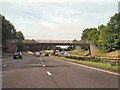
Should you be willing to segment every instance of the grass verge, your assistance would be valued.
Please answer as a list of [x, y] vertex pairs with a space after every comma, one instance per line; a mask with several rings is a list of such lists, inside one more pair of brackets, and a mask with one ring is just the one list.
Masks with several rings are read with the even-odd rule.
[[109, 62], [96, 62], [85, 60], [80, 60], [72, 59], [64, 57], [56, 56], [51, 56], [53, 57], [64, 60], [72, 62], [86, 65], [94, 67], [108, 70], [116, 72], [118, 72], [119, 69], [120, 71], [120, 66], [111, 66], [111, 63]]

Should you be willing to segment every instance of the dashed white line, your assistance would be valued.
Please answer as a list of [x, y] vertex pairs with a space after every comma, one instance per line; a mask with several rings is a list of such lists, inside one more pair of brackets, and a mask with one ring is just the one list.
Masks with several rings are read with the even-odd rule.
[[8, 65], [3, 65], [3, 67], [6, 67]]
[[42, 61], [41, 63], [43, 63]]
[[52, 74], [48, 71], [47, 70], [47, 74], [51, 76]]
[[45, 67], [45, 65], [42, 66]]

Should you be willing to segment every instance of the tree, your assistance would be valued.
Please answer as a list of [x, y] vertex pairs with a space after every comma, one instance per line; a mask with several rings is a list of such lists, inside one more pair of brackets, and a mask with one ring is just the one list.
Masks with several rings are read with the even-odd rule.
[[14, 39], [15, 38], [15, 34], [16, 30], [13, 24], [11, 23], [9, 22], [11, 21], [6, 20], [5, 17], [0, 14], [0, 18], [2, 19], [2, 47], [4, 51], [6, 47], [5, 43], [7, 39]]
[[67, 49], [67, 51], [70, 51], [75, 49], [75, 46], [69, 46]]
[[100, 33], [98, 39], [99, 37], [97, 45], [99, 49], [104, 51], [105, 49], [103, 45], [103, 42], [105, 38], [107, 27], [108, 26], [106, 26], [102, 24], [103, 25], [98, 26], [98, 30]]
[[82, 34], [81, 40], [88, 40], [92, 41], [95, 45], [97, 45], [99, 37], [99, 30], [98, 32], [97, 28], [88, 28], [84, 30]]
[[110, 20], [107, 24], [108, 25], [101, 25], [97, 27], [99, 28], [88, 28], [83, 31], [82, 35], [81, 40], [89, 40], [93, 42], [97, 47], [98, 45], [98, 48], [104, 51], [111, 52], [109, 51], [120, 50], [120, 13], [117, 13], [113, 16], [112, 16]]
[[24, 37], [22, 33], [23, 32], [18, 31], [17, 33], [16, 30], [14, 26], [10, 21], [6, 20], [6, 18], [0, 14], [0, 18], [1, 22], [0, 22], [2, 26], [1, 28], [2, 30], [2, 48], [4, 51], [8, 48], [6, 48], [6, 43], [5, 42], [9, 39], [24, 39]]
[[21, 39], [24, 40], [24, 36], [22, 32], [21, 31], [17, 31], [16, 33], [16, 37], [17, 39]]
[[120, 49], [120, 13], [116, 13], [114, 16], [113, 15], [107, 25], [107, 30], [104, 32], [106, 33], [103, 43], [104, 46], [106, 51], [109, 52], [109, 51], [118, 50]]

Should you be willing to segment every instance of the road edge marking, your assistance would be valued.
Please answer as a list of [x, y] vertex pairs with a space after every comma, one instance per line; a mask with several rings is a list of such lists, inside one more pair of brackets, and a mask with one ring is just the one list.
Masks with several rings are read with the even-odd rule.
[[118, 75], [120, 75], [119, 73], [112, 72], [110, 71], [97, 68], [88, 66], [86, 65], [79, 64], [67, 61], [66, 62], [76, 65], [83, 67], [88, 68], [99, 71], [111, 74], [116, 75], [120, 76]]

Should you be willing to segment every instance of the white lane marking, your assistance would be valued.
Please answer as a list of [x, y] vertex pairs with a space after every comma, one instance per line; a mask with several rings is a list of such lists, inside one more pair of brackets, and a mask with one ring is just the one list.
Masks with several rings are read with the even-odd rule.
[[13, 63], [15, 63], [14, 61]]
[[42, 66], [45, 67], [45, 65]]
[[42, 63], [43, 63], [43, 62], [42, 61]]
[[47, 73], [48, 75], [52, 75], [48, 70]]
[[6, 67], [8, 65], [3, 65], [3, 67]]
[[120, 75], [119, 73], [115, 73], [110, 71], [100, 69], [88, 66], [80, 64], [78, 64], [66, 61], [69, 63], [81, 66], [82, 67], [89, 68], [95, 70], [104, 72], [115, 75]]

